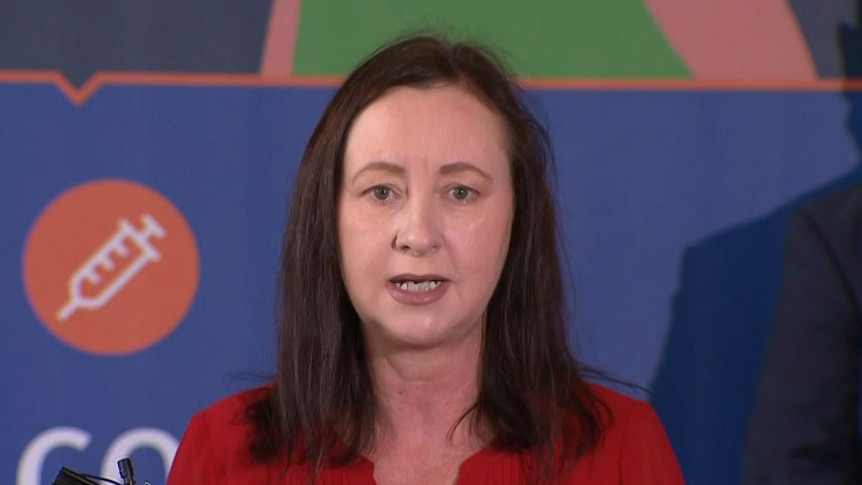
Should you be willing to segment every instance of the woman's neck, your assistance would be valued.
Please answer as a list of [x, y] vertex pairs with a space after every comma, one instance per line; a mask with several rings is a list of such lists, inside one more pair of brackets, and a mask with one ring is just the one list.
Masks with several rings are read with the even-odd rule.
[[477, 431], [471, 415], [465, 415], [475, 403], [478, 395], [481, 352], [481, 335], [475, 335], [444, 348], [391, 350], [385, 351], [371, 349], [369, 363], [378, 404], [377, 430], [373, 454], [386, 453], [390, 450], [404, 450], [415, 447], [427, 449], [473, 451], [481, 447], [481, 433]]

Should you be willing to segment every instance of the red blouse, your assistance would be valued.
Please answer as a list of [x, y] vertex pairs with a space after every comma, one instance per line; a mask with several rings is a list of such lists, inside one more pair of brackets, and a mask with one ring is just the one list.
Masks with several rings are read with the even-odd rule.
[[[245, 407], [265, 397], [269, 388], [259, 388], [231, 396], [198, 413], [192, 418], [178, 449], [166, 485], [213, 485], [306, 484], [308, 467], [300, 465], [291, 466], [284, 472], [283, 463], [261, 464], [253, 461], [248, 452], [248, 446], [253, 435], [253, 426], [245, 417]], [[606, 429], [604, 439], [594, 451], [582, 458], [572, 470], [560, 480], [559, 484], [620, 485], [685, 485], [672, 449], [657, 415], [647, 403], [633, 399], [599, 385], [591, 385], [594, 392], [607, 404], [614, 416], [613, 424]], [[467, 458], [460, 467], [458, 485], [523, 484], [523, 463], [519, 454], [499, 451], [489, 447]], [[317, 482], [322, 485], [374, 485], [373, 462], [361, 457], [346, 466], [324, 469]]]

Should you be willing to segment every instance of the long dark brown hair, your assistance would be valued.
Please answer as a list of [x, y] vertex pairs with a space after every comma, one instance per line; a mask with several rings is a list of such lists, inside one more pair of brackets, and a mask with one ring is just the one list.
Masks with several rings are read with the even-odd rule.
[[352, 122], [365, 107], [395, 86], [426, 86], [456, 84], [465, 87], [506, 121], [515, 202], [511, 240], [502, 274], [487, 308], [477, 401], [467, 414], [491, 434], [491, 445], [502, 450], [532, 452], [548, 479], [599, 445], [608, 414], [583, 379], [583, 370], [567, 346], [565, 291], [562, 278], [554, 200], [548, 179], [554, 163], [547, 133], [524, 105], [524, 97], [510, 73], [486, 50], [469, 43], [451, 42], [432, 36], [413, 36], [382, 47], [350, 74], [332, 100], [312, 136], [299, 167], [283, 245], [280, 275], [280, 328], [277, 376], [269, 398], [249, 407], [247, 414], [257, 430], [250, 449], [257, 460], [266, 462], [287, 456], [288, 464], [307, 459], [315, 475], [325, 466], [336, 466], [350, 462], [373, 444], [377, 408], [357, 314], [352, 306], [341, 277], [336, 216], [344, 150]]

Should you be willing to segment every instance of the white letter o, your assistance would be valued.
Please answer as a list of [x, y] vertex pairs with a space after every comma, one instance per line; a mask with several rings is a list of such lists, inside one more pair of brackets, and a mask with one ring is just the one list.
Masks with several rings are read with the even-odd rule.
[[59, 427], [45, 430], [34, 438], [23, 451], [18, 467], [16, 481], [17, 485], [33, 485], [42, 483], [41, 478], [41, 472], [45, 459], [50, 452], [58, 448], [66, 447], [81, 451], [87, 447], [91, 440], [91, 435], [83, 430], [71, 427]]

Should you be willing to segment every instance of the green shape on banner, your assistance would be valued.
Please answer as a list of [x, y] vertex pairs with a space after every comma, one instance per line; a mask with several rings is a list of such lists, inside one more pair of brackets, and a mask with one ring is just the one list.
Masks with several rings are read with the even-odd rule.
[[438, 0], [434, 1], [374, 0], [357, 1], [332, 0], [323, 2], [303, 2], [293, 69], [295, 75], [345, 75], [377, 46], [407, 33], [426, 30], [447, 34], [456, 39], [476, 39], [492, 47], [519, 76], [533, 78], [640, 78], [689, 79], [690, 75], [683, 62], [674, 52], [640, 0], [562, 0], [535, 2], [511, 0]]

